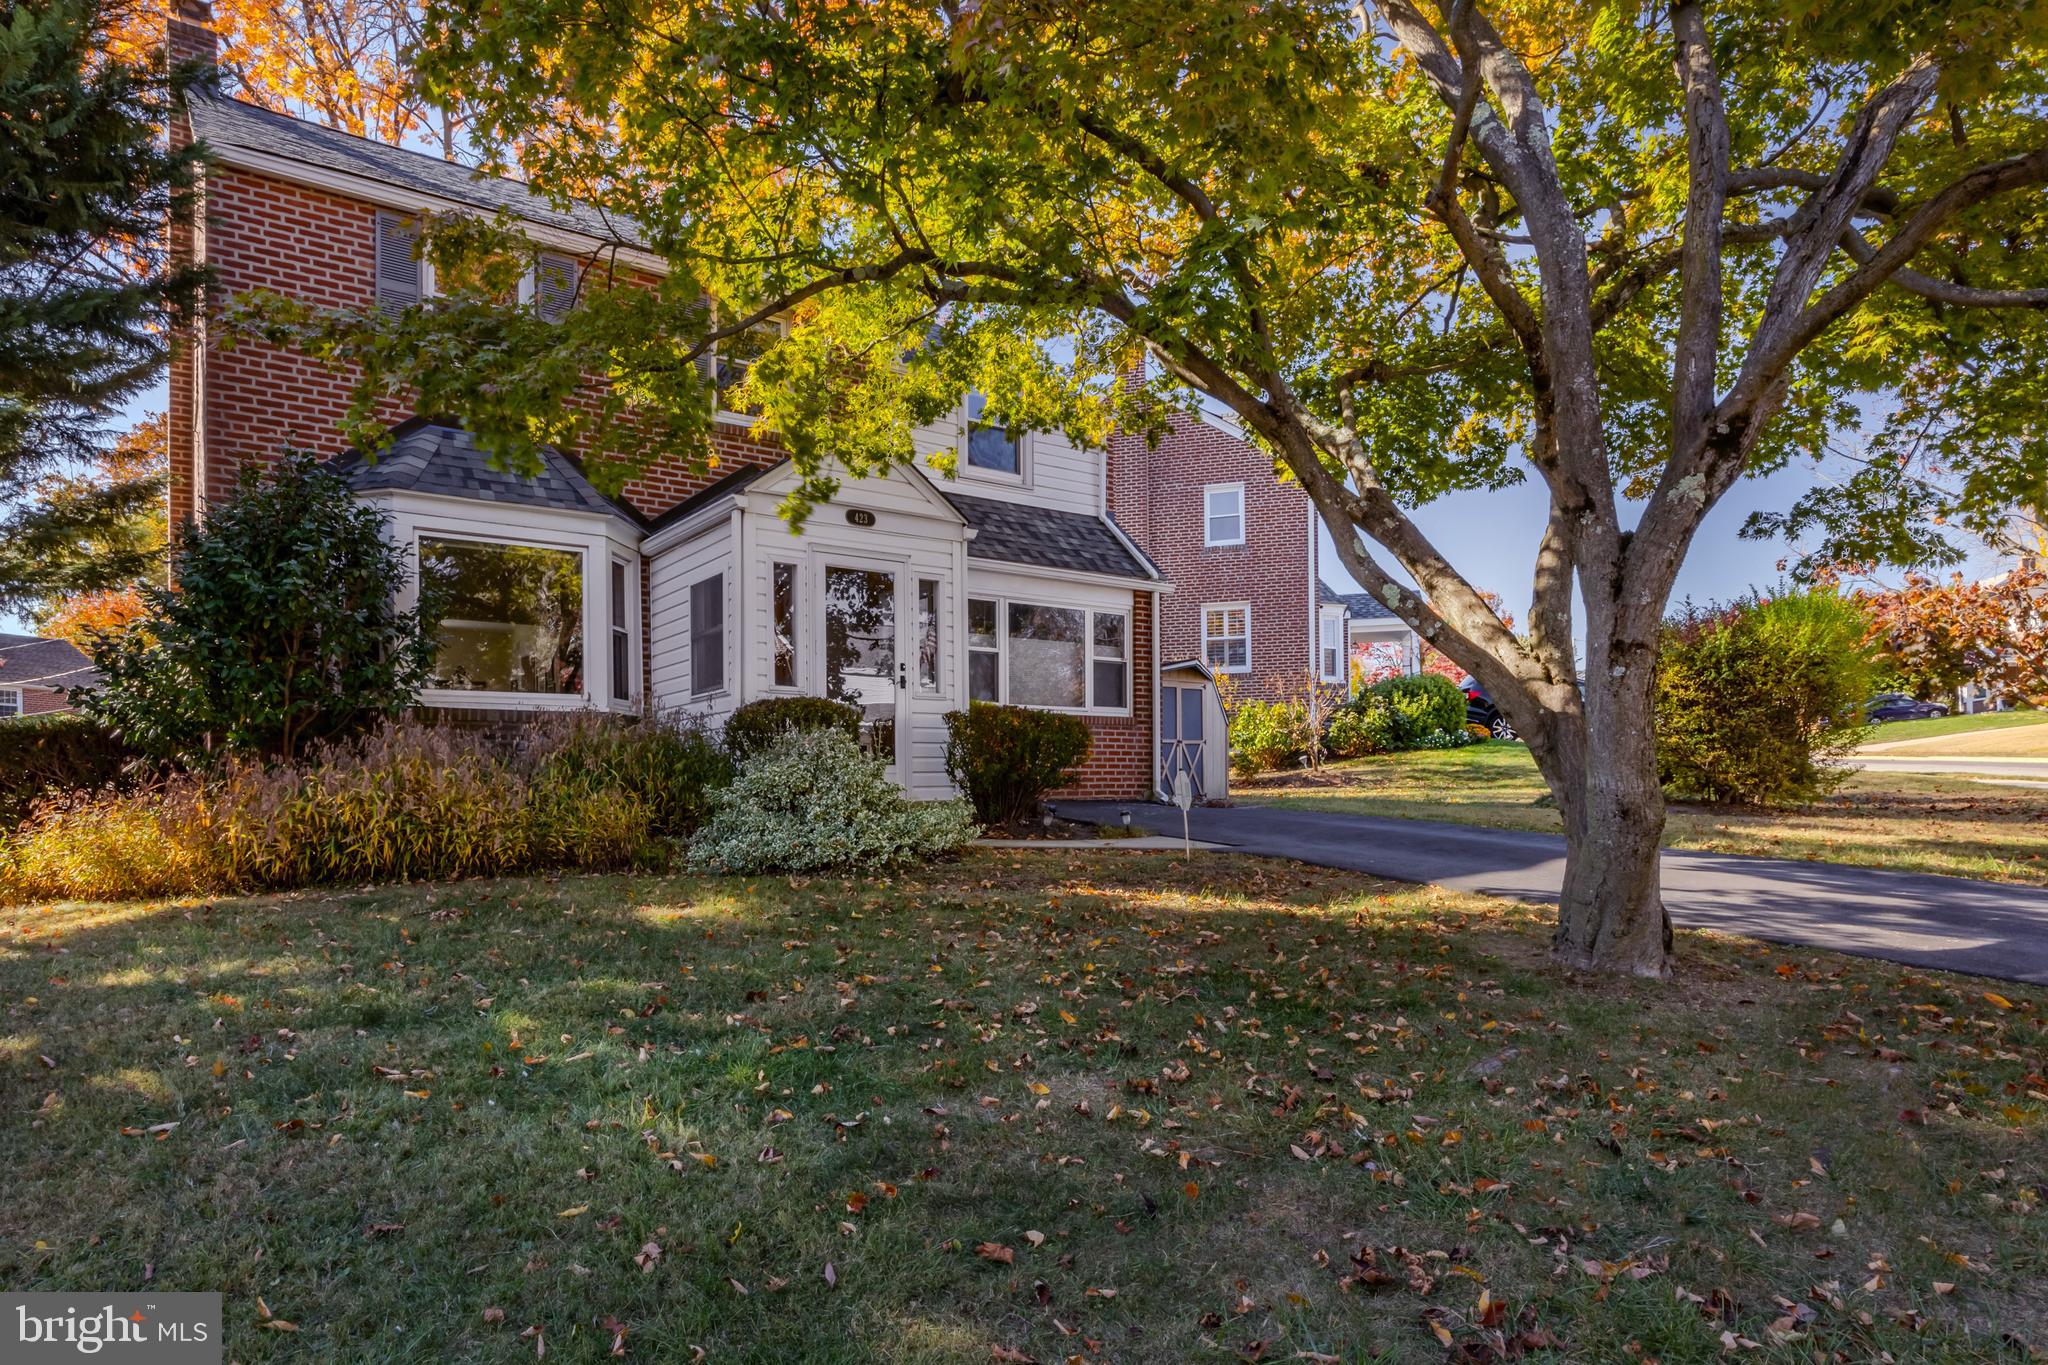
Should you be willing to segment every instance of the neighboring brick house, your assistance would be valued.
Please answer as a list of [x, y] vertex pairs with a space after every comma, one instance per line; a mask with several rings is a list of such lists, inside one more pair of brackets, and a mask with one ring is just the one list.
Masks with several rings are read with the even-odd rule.
[[1370, 658], [1403, 661], [1401, 671], [1414, 671], [1414, 633], [1366, 593], [1339, 594], [1322, 583], [1317, 515], [1304, 489], [1278, 475], [1272, 457], [1248, 442], [1232, 419], [1205, 411], [1172, 418], [1172, 431], [1155, 446], [1134, 434], [1110, 440], [1108, 500], [1111, 514], [1175, 587], [1161, 605], [1160, 648], [1165, 663], [1199, 659], [1216, 675], [1230, 679], [1237, 697], [1276, 700], [1303, 697], [1312, 680], [1321, 687], [1349, 688], [1352, 658], [1364, 651]]
[[[244, 337], [224, 347], [207, 320], [181, 339], [170, 374], [170, 502], [173, 528], [202, 519], [249, 465], [270, 462], [289, 444], [332, 457], [364, 500], [380, 506], [416, 570], [444, 579], [454, 596], [424, 707], [467, 716], [592, 708], [627, 713], [682, 711], [716, 723], [742, 702], [775, 695], [833, 695], [863, 709], [866, 741], [914, 795], [947, 795], [944, 715], [977, 697], [1072, 712], [1089, 724], [1095, 743], [1072, 794], [1128, 800], [1156, 790], [1158, 664], [1151, 627], [1169, 585], [1106, 514], [1102, 452], [1075, 447], [1057, 433], [1015, 433], [980, 420], [976, 402], [916, 434], [919, 465], [846, 483], [796, 536], [775, 511], [795, 480], [780, 448], [755, 436], [744, 413], [717, 413], [712, 471], [661, 455], [614, 500], [590, 485], [572, 453], [552, 452], [532, 479], [490, 469], [456, 415], [420, 415], [388, 403], [392, 445], [372, 461], [344, 451], [338, 433], [352, 377]], [[194, 96], [173, 123], [173, 140], [203, 139], [211, 151], [195, 226], [173, 233], [173, 251], [216, 270], [212, 305], [262, 287], [318, 305], [403, 308], [433, 297], [432, 270], [415, 253], [417, 216], [426, 213], [514, 214], [537, 254], [523, 294], [538, 311], [574, 306], [574, 283], [601, 288], [598, 260], [643, 280], [665, 268], [625, 220], [549, 203], [522, 185], [224, 98]], [[215, 42], [204, 0], [174, 0], [167, 42], [180, 59], [209, 59]], [[741, 375], [751, 351], [743, 338], [724, 344], [711, 370], [721, 391]], [[957, 477], [941, 477], [926, 464], [940, 452], [957, 458]]]
[[0, 720], [73, 710], [68, 697], [71, 689], [92, 686], [99, 679], [87, 656], [67, 641], [4, 633], [0, 633]]

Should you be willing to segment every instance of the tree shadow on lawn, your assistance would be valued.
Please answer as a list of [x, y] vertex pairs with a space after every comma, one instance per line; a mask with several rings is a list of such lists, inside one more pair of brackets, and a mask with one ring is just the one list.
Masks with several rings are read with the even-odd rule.
[[[1042, 1359], [1442, 1359], [1439, 1325], [1473, 1358], [1529, 1351], [1549, 1333], [1576, 1359], [1714, 1359], [1725, 1330], [1765, 1343], [1757, 1359], [1987, 1351], [2005, 1330], [2040, 1341], [2041, 1005], [1885, 967], [1687, 934], [1685, 978], [1669, 987], [1565, 978], [1543, 962], [1541, 911], [1277, 862], [1036, 851], [985, 855], [889, 881], [560, 878], [392, 888], [147, 907], [0, 911], [0, 1105], [14, 1193], [0, 1214], [0, 1281], [14, 1288], [219, 1288], [235, 1359], [461, 1360], [602, 1358], [621, 1332], [628, 1359], [984, 1360], [997, 1345]], [[1510, 1315], [1483, 1326], [1481, 1288]]]

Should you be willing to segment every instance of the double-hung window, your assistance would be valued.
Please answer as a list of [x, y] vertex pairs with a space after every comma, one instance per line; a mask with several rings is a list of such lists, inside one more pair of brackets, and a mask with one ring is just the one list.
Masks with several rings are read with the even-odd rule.
[[0, 688], [0, 719], [16, 718], [22, 714], [24, 707], [24, 699], [22, 690], [18, 688]]
[[725, 678], [725, 606], [723, 574], [715, 574], [691, 585], [689, 618], [691, 690], [693, 695], [701, 695], [722, 690]]
[[966, 464], [969, 471], [1022, 478], [1023, 473], [1023, 443], [1021, 433], [990, 411], [986, 397], [978, 391], [970, 391], [964, 402], [965, 450]]
[[979, 598], [968, 602], [969, 698], [1044, 709], [1124, 711], [1130, 703], [1130, 624], [1128, 612]]
[[750, 418], [759, 416], [759, 407], [744, 403], [735, 393], [749, 376], [752, 366], [779, 343], [785, 333], [782, 324], [771, 320], [756, 323], [742, 331], [715, 341], [708, 357], [708, 372], [715, 394], [715, 409], [728, 416]]
[[1218, 671], [1241, 672], [1250, 669], [1250, 642], [1249, 605], [1245, 603], [1206, 604], [1203, 609], [1203, 634], [1204, 658], [1210, 668]]
[[1240, 546], [1245, 543], [1244, 484], [1240, 482], [1207, 485], [1204, 489], [1204, 546]]
[[1320, 679], [1325, 682], [1338, 683], [1346, 681], [1344, 670], [1345, 656], [1344, 642], [1345, 618], [1342, 609], [1324, 608], [1321, 613], [1318, 657]]

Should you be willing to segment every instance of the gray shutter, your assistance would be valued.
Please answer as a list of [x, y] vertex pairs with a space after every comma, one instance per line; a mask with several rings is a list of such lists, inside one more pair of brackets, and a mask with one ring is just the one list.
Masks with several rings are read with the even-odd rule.
[[724, 621], [723, 574], [717, 574], [691, 585], [691, 613], [690, 628], [692, 693], [700, 695], [724, 687]]
[[376, 216], [375, 282], [377, 306], [388, 314], [396, 314], [420, 302], [423, 293], [421, 263], [416, 254], [419, 237], [418, 225], [396, 214], [380, 211]]
[[572, 310], [578, 294], [579, 272], [574, 259], [554, 254], [542, 254], [536, 259], [534, 285], [534, 306], [537, 315], [545, 321], [560, 322]]

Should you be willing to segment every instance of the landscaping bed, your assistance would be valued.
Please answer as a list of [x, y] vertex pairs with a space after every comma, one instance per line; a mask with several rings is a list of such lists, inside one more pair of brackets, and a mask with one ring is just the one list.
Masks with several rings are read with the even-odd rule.
[[1053, 849], [987, 852], [891, 879], [556, 877], [173, 902], [0, 910], [0, 1098], [10, 1197], [0, 1209], [0, 1282], [13, 1289], [220, 1289], [232, 1360], [585, 1360], [1184, 1361], [2021, 1358], [2048, 1343], [2044, 1002], [2011, 987], [1683, 932], [1675, 984], [1574, 979], [1546, 962], [1547, 917], [1535, 909], [1282, 863]]

